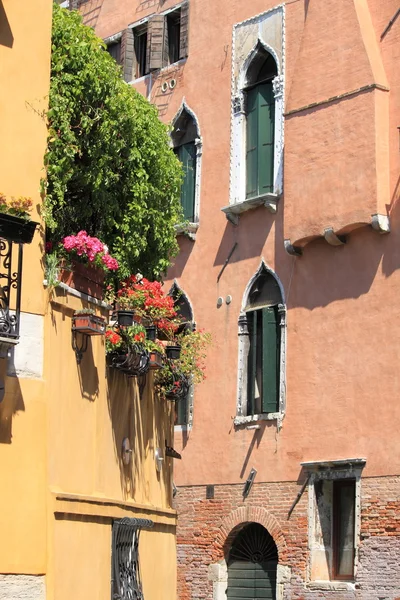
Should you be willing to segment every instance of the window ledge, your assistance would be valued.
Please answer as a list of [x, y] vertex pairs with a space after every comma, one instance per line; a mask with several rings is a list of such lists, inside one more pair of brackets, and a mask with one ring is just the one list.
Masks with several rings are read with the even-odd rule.
[[[102, 301], [87, 294], [79, 291], [73, 288], [62, 282], [59, 282], [55, 288], [56, 289], [62, 290], [64, 294], [68, 294], [75, 297], [79, 298], [84, 301], [95, 305], [99, 307], [111, 310], [112, 306], [103, 301]], [[46, 279], [42, 281], [44, 287], [48, 287], [48, 283]]]
[[271, 213], [275, 214], [277, 211], [277, 204], [281, 194], [269, 193], [242, 201], [231, 204], [221, 209], [225, 214], [228, 220], [237, 225], [240, 214], [247, 211], [258, 207], [264, 205]]
[[186, 424], [188, 425], [174, 425], [174, 431], [175, 433], [182, 432], [191, 431], [192, 427], [193, 426]]
[[175, 231], [177, 235], [185, 235], [194, 242], [196, 239], [196, 234], [199, 227], [199, 223], [189, 222], [191, 223], [185, 223], [179, 224], [175, 226]]
[[306, 587], [311, 590], [321, 590], [342, 591], [355, 591], [359, 586], [353, 582], [337, 581], [313, 581], [306, 584]]
[[263, 414], [243, 416], [239, 415], [234, 418], [234, 425], [243, 425], [260, 422], [261, 421], [281, 421], [283, 417], [283, 413], [279, 412], [274, 413]]

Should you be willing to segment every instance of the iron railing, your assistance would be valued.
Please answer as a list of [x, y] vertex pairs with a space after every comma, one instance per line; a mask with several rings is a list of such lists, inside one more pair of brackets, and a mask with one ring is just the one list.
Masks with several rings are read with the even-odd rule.
[[139, 559], [138, 546], [139, 548], [139, 537], [141, 529], [153, 527], [154, 521], [147, 519], [124, 518], [113, 522], [112, 539], [112, 600], [144, 600], [140, 576]]

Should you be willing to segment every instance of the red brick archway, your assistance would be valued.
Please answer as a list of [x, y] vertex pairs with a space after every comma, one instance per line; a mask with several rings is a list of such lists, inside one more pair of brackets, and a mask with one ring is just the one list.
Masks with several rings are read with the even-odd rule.
[[287, 557], [287, 551], [285, 539], [282, 531], [277, 520], [266, 509], [258, 507], [241, 507], [231, 512], [222, 522], [215, 540], [214, 546], [213, 559], [215, 563], [226, 557], [233, 540], [240, 529], [250, 522], [258, 523], [265, 527], [275, 541], [278, 550], [279, 564], [285, 564]]

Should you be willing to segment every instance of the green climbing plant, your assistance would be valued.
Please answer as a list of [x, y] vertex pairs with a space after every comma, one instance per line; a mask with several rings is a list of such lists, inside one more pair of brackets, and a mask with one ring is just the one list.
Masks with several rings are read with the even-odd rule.
[[84, 25], [78, 13], [61, 8], [54, 3], [53, 16], [51, 78], [48, 119], [48, 138], [46, 156], [47, 177], [43, 184], [45, 222], [52, 241], [57, 243], [65, 236], [84, 231], [103, 240], [120, 265], [120, 278], [139, 271], [150, 278], [160, 278], [178, 249], [176, 240], [175, 225], [182, 221], [180, 198], [182, 171], [181, 165], [170, 147], [167, 128], [158, 118], [157, 109], [122, 80], [120, 68], [106, 51], [104, 42], [96, 36], [92, 29]]

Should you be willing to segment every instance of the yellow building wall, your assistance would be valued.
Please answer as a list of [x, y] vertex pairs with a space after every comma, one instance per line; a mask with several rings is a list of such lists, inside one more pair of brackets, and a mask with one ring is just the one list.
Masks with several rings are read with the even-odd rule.
[[[49, 543], [48, 598], [56, 600], [85, 600], [88, 596], [100, 599], [110, 598], [111, 572], [111, 536], [113, 519], [128, 517], [151, 519], [156, 525], [150, 530], [142, 530], [139, 548], [139, 558], [146, 600], [174, 600], [176, 592], [176, 556], [175, 537], [176, 515], [172, 507], [172, 458], [165, 458], [165, 442], [172, 446], [172, 404], [153, 394], [153, 373], [148, 373], [144, 390], [140, 397], [137, 380], [106, 366], [104, 336], [92, 336], [80, 364], [76, 360], [71, 341], [71, 328], [74, 311], [85, 307], [96, 308], [97, 314], [107, 316], [108, 310], [90, 305], [59, 287], [52, 291], [45, 324], [45, 376], [48, 383], [48, 415]], [[124, 437], [129, 438], [132, 455], [130, 465], [123, 465], [121, 452]], [[155, 449], [160, 448], [164, 459], [161, 473], [156, 470]], [[154, 577], [155, 564], [158, 575]]]
[[[47, 133], [45, 115], [47, 109], [50, 69], [50, 49], [52, 0], [32, 0], [28, 1], [0, 0], [0, 128], [1, 134], [0, 157], [0, 191], [9, 196], [31, 196], [34, 204], [32, 219], [39, 222], [38, 209], [41, 203], [40, 180], [44, 175], [43, 164]], [[35, 574], [44, 573], [46, 568], [46, 445], [46, 416], [43, 381], [5, 376], [6, 360], [0, 360], [0, 371], [5, 380], [6, 395], [0, 405], [0, 454], [1, 474], [0, 533], [0, 573], [18, 573]], [[22, 299], [22, 311], [43, 315], [44, 305], [41, 232], [37, 231], [31, 245], [24, 247]]]

